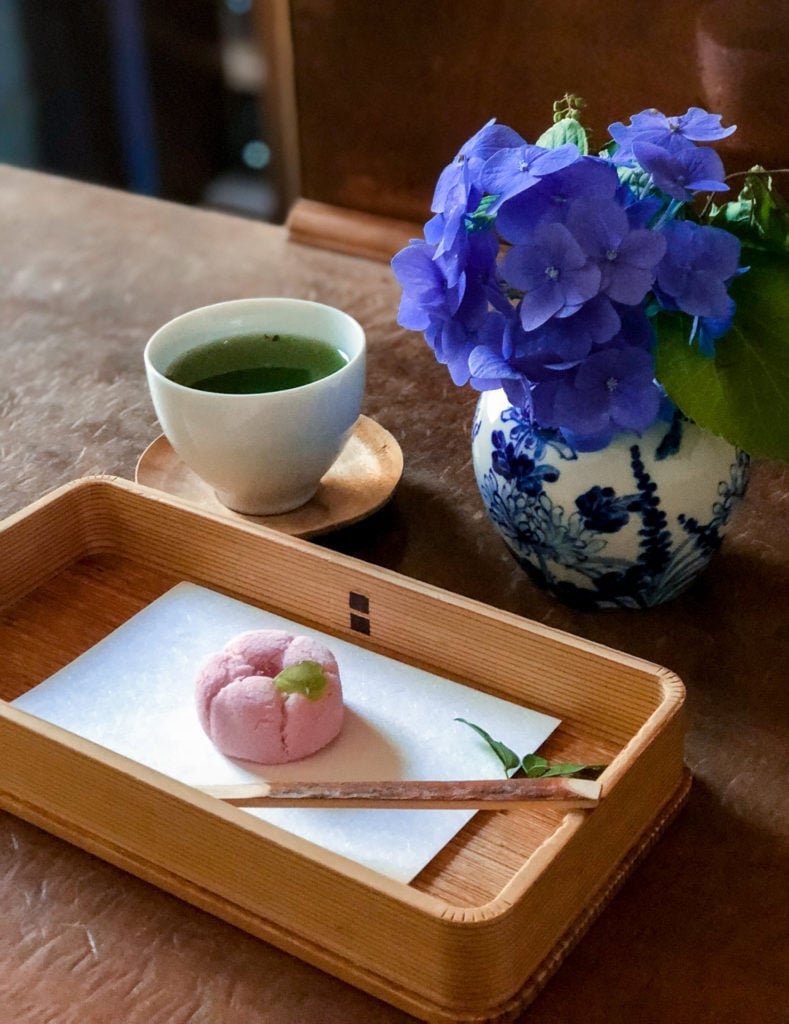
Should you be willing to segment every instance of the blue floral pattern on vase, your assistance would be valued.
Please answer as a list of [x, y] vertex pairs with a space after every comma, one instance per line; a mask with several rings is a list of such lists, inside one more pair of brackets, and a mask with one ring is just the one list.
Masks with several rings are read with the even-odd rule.
[[640, 436], [621, 436], [602, 451], [578, 453], [559, 431], [532, 425], [520, 410], [509, 406], [502, 392], [485, 392], [478, 403], [472, 435], [472, 454], [480, 492], [491, 520], [515, 558], [532, 579], [565, 602], [583, 608], [647, 608], [679, 595], [703, 570], [720, 544], [734, 507], [747, 489], [749, 456], [677, 415], [671, 423], [658, 423]]

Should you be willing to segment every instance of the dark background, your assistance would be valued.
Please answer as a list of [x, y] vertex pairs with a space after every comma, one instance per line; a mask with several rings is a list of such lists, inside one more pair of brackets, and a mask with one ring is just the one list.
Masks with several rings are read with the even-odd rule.
[[252, 32], [252, 0], [0, 0], [0, 99], [0, 160], [80, 179], [186, 203], [223, 207], [273, 220], [277, 211], [267, 164], [266, 128], [261, 100], [266, 64]]
[[760, 163], [772, 167], [788, 167], [785, 103], [789, 90], [789, 1], [781, 0], [561, 0], [0, 0], [0, 160], [186, 203], [220, 207], [268, 220], [283, 221], [296, 194], [336, 207], [423, 222], [435, 180], [465, 138], [494, 116], [533, 141], [550, 121], [552, 102], [569, 90], [587, 100], [584, 122], [602, 146], [610, 124], [653, 104], [671, 115], [700, 104], [738, 125], [737, 133], [717, 146], [730, 173]]

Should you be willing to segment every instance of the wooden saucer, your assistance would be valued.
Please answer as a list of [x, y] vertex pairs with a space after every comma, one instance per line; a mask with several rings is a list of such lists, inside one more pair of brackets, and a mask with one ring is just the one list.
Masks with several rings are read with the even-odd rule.
[[271, 516], [249, 516], [232, 511], [221, 504], [211, 487], [189, 469], [176, 454], [164, 436], [158, 438], [140, 455], [135, 472], [136, 483], [175, 495], [191, 503], [234, 520], [263, 525], [292, 536], [313, 537], [353, 524], [381, 508], [390, 498], [402, 476], [403, 458], [399, 444], [390, 433], [370, 418], [360, 415], [353, 432], [337, 460], [323, 478], [316, 494], [308, 503], [290, 512]]

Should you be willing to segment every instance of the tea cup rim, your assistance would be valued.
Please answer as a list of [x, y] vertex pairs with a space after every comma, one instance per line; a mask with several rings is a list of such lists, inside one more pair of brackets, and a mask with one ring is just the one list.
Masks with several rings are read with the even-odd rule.
[[[186, 310], [160, 325], [148, 339], [143, 352], [144, 364], [165, 386], [195, 396], [205, 396], [205, 400], [231, 399], [235, 402], [253, 401], [262, 399], [270, 401], [284, 400], [288, 394], [318, 389], [328, 381], [346, 375], [360, 360], [364, 360], [366, 355], [366, 337], [364, 329], [357, 319], [338, 307], [314, 300], [283, 296], [263, 296], [225, 300]], [[213, 313], [219, 314], [233, 310], [241, 313], [257, 309], [284, 308], [290, 307], [324, 311], [344, 321], [358, 339], [354, 354], [346, 352], [347, 362], [326, 377], [279, 391], [251, 393], [247, 394], [202, 391], [173, 380], [154, 362], [152, 351], [161, 341], [162, 336], [194, 320], [198, 320]], [[292, 333], [299, 334], [299, 328], [293, 327]]]

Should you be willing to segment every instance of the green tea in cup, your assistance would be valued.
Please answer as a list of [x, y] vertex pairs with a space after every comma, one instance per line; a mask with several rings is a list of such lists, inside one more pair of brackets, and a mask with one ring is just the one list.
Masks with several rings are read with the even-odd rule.
[[173, 450], [187, 467], [213, 488], [220, 501], [229, 508], [246, 515], [279, 515], [309, 502], [352, 433], [361, 410], [365, 377], [366, 341], [362, 325], [340, 309], [312, 301], [279, 297], [263, 297], [227, 301], [187, 312], [161, 326], [148, 341], [144, 354], [145, 370], [156, 415]]
[[223, 337], [201, 344], [179, 356], [166, 371], [167, 378], [179, 384], [202, 391], [226, 394], [257, 394], [298, 388], [322, 379], [336, 372], [348, 363], [348, 356], [339, 348], [324, 340], [293, 334], [269, 333], [250, 333]]

